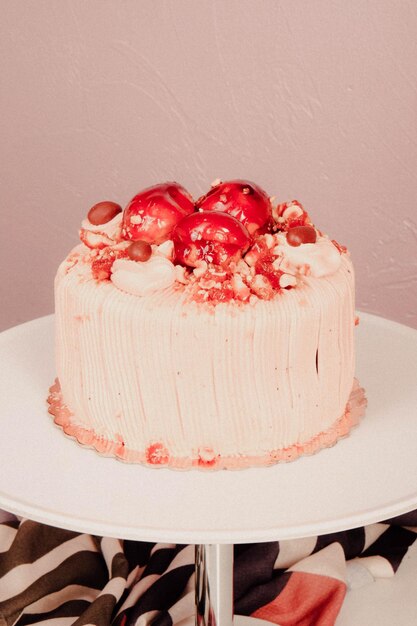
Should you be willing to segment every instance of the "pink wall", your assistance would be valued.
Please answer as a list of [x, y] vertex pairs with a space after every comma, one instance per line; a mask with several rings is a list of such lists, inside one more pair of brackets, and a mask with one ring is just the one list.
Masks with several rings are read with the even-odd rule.
[[0, 314], [0, 329], [53, 311], [53, 276], [59, 261], [76, 241], [78, 226], [90, 205], [106, 197], [125, 203], [141, 187], [166, 179], [178, 179], [197, 195], [215, 178], [248, 177], [281, 199], [298, 198], [310, 209], [317, 224], [350, 248], [357, 268], [358, 306], [417, 327], [417, 4], [412, 0], [349, 1], [245, 0], [88, 0], [3, 0], [0, 33], [2, 80], [0, 112], [2, 171], [0, 270], [3, 298]]

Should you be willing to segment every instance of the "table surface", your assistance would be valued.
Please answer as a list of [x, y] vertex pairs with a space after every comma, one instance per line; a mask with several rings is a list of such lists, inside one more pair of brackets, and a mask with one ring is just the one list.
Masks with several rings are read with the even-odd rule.
[[82, 448], [55, 426], [46, 409], [47, 391], [55, 376], [53, 353], [53, 316], [41, 318], [0, 333], [0, 507], [17, 514], [55, 526], [101, 535], [137, 540], [186, 543], [240, 543], [301, 537], [332, 532], [378, 521], [417, 508], [417, 331], [390, 321], [362, 313], [357, 331], [357, 376], [367, 392], [369, 406], [364, 420], [346, 439], [314, 456], [271, 467], [207, 473], [199, 471], [180, 472], [162, 468], [152, 469], [102, 457], [92, 450]]

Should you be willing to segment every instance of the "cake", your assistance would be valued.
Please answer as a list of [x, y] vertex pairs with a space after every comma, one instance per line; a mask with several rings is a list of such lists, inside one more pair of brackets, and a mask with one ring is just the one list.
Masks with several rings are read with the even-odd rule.
[[365, 396], [355, 378], [354, 326], [357, 321], [354, 308], [354, 271], [348, 250], [319, 230], [300, 201], [278, 202], [257, 185], [247, 180], [217, 181], [195, 202], [187, 190], [176, 181], [155, 185], [136, 194], [123, 211], [116, 202], [104, 201], [92, 206], [80, 227], [80, 242], [60, 265], [55, 280], [56, 353], [57, 378], [49, 394], [49, 410], [58, 426], [80, 443], [109, 456], [154, 467], [218, 469], [269, 465], [312, 453], [329, 446], [348, 433], [364, 412]]

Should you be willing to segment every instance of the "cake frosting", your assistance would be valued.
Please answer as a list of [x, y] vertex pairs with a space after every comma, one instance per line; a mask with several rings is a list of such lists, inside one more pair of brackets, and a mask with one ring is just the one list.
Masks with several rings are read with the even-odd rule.
[[264, 191], [249, 181], [220, 181], [196, 203], [177, 182], [154, 186], [136, 195], [123, 211], [112, 202], [95, 205], [80, 227], [81, 244], [75, 247], [60, 266], [55, 281], [57, 382], [50, 391], [50, 410], [66, 433], [102, 452], [127, 461], [178, 468], [231, 468], [270, 464], [316, 451], [344, 436], [357, 421], [365, 405], [363, 393], [355, 382], [354, 325], [354, 271], [348, 251], [314, 226], [307, 211], [296, 201], [275, 205]]

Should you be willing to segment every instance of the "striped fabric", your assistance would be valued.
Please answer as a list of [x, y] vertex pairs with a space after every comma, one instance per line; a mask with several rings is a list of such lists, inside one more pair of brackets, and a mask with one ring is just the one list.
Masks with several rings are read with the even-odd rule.
[[[185, 545], [137, 542], [98, 537], [50, 527], [31, 521], [8, 516], [0, 524], [0, 626], [40, 625], [45, 626], [172, 626], [187, 626], [194, 623], [194, 546]], [[393, 576], [417, 535], [417, 511], [395, 519], [348, 531], [306, 539], [235, 546], [235, 613], [254, 616], [285, 626], [330, 626], [334, 624], [348, 588], [367, 584], [378, 577]]]

